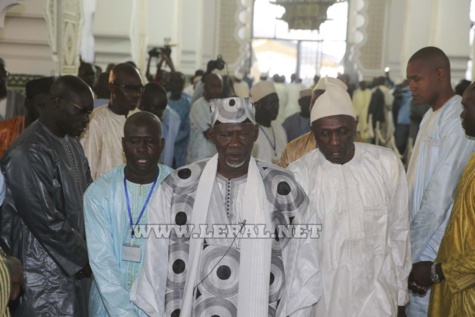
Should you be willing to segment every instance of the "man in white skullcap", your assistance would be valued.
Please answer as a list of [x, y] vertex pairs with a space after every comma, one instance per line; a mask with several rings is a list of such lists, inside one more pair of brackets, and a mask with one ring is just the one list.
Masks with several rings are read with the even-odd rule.
[[312, 95], [312, 89], [305, 89], [300, 91], [299, 96], [298, 103], [300, 107], [301, 111], [293, 114], [285, 119], [282, 125], [285, 129], [288, 141], [290, 142], [300, 136], [310, 131], [310, 103]]
[[[150, 316], [234, 316], [241, 317], [296, 316], [308, 316], [321, 294], [320, 276], [317, 266], [316, 252], [312, 252], [315, 244], [310, 238], [298, 239], [278, 233], [273, 237], [252, 234], [259, 224], [263, 230], [274, 233], [277, 228], [291, 229], [289, 225], [302, 224], [316, 224], [315, 213], [309, 213], [308, 198], [290, 173], [265, 162], [254, 159], [250, 154], [260, 131], [256, 123], [253, 104], [248, 98], [211, 99], [212, 115], [210, 136], [216, 146], [217, 154], [211, 158], [188, 165], [177, 170], [168, 177], [149, 204], [149, 224], [168, 224], [178, 228], [187, 228], [191, 234], [183, 235], [178, 231], [172, 231], [169, 238], [160, 237], [151, 232], [146, 243], [145, 265], [131, 292], [131, 299]], [[217, 225], [236, 229], [216, 231]]]
[[252, 152], [253, 157], [270, 163], [277, 164], [284, 149], [287, 144], [287, 138], [286, 133], [283, 127], [275, 121], [279, 112], [279, 99], [274, 85], [275, 84], [269, 81], [261, 81], [251, 88], [251, 95], [252, 99], [255, 104], [256, 112], [255, 116], [259, 129], [259, 135], [257, 140], [254, 144]]
[[[280, 160], [278, 165], [285, 168], [292, 162], [297, 160], [305, 154], [312, 150], [316, 149], [316, 143], [312, 133], [309, 131], [301, 136], [289, 142], [281, 156]], [[338, 79], [329, 77], [324, 77], [319, 80], [317, 84], [312, 91], [311, 99], [309, 105], [310, 111], [317, 98], [325, 92], [326, 88], [326, 83], [332, 83], [339, 86], [346, 91], [347, 87], [345, 83]], [[365, 142], [356, 134], [355, 141], [358, 142]]]
[[394, 316], [404, 313], [404, 306], [408, 301], [408, 276], [412, 266], [409, 237], [408, 196], [406, 179], [404, 169], [398, 157], [389, 149], [365, 143], [354, 143], [357, 125], [354, 109], [349, 95], [343, 88], [331, 83], [326, 83], [326, 92], [317, 99], [311, 112], [311, 128], [318, 147], [305, 155], [288, 167], [309, 197], [309, 210], [317, 215], [317, 223], [321, 223], [323, 229], [319, 239], [315, 240], [317, 256], [322, 276], [322, 296], [316, 306], [316, 316], [322, 317], [329, 316]]

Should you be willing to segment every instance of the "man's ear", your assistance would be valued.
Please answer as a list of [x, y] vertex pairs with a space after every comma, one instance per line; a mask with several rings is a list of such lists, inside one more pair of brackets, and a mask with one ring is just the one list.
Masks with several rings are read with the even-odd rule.
[[440, 68], [437, 68], [436, 71], [436, 75], [438, 80], [441, 80], [446, 77], [446, 73], [445, 73], [444, 69]]
[[125, 152], [125, 137], [122, 137], [121, 141], [122, 145], [123, 152]]

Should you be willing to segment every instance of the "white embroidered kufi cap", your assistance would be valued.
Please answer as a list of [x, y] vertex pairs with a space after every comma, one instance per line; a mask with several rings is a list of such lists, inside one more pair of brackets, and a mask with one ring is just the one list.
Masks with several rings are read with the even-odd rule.
[[251, 88], [251, 95], [253, 102], [257, 102], [264, 97], [271, 94], [272, 93], [276, 93], [275, 87], [273, 82], [267, 80], [265, 81], [261, 81]]
[[243, 122], [248, 119], [254, 124], [256, 124], [255, 117], [255, 111], [254, 106], [250, 98], [245, 98], [233, 97], [231, 98], [217, 99], [213, 99], [210, 101], [212, 114], [211, 119], [211, 124], [213, 127], [216, 123], [218, 121], [222, 123], [239, 123]]
[[351, 116], [356, 119], [356, 116], [352, 102], [350, 97], [346, 90], [340, 85], [335, 84], [327, 82], [325, 91], [315, 102], [312, 109], [311, 114], [311, 123], [321, 118], [330, 116], [341, 115], [346, 115]]
[[328, 77], [324, 77], [320, 78], [316, 85], [313, 89], [313, 91], [318, 90], [326, 90], [326, 87], [327, 83], [331, 83], [339, 86], [345, 90], [345, 92], [348, 88], [346, 84], [342, 81], [336, 78]]

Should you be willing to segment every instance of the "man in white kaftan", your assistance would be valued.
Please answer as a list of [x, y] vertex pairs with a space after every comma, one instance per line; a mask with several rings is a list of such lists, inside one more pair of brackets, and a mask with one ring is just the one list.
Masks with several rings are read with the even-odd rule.
[[252, 152], [252, 156], [257, 159], [270, 163], [277, 164], [287, 144], [287, 136], [285, 131], [281, 124], [276, 121], [277, 116], [280, 110], [279, 109], [280, 100], [277, 94], [273, 83], [269, 81], [261, 81], [254, 86], [251, 90], [251, 95], [256, 107], [256, 121], [259, 126], [259, 135], [257, 140], [254, 144]]
[[140, 110], [136, 110], [143, 88], [140, 75], [137, 69], [130, 64], [124, 63], [115, 66], [112, 70], [109, 78], [109, 82], [111, 93], [109, 104], [95, 108], [90, 117], [90, 122], [80, 141], [90, 165], [92, 178], [95, 180], [105, 173], [118, 166], [125, 164], [125, 157], [122, 150], [121, 141], [123, 134], [124, 125], [128, 115]]
[[[151, 113], [141, 112], [129, 117], [126, 123], [123, 149], [126, 153], [127, 165], [117, 167], [102, 176], [90, 185], [84, 196], [84, 209], [89, 259], [94, 275], [94, 281], [91, 289], [89, 305], [89, 316], [94, 317], [121, 316], [147, 316], [130, 301], [129, 291], [144, 263], [146, 240], [135, 236], [148, 221], [148, 210], [147, 205], [151, 197], [157, 190], [164, 179], [171, 173], [172, 169], [158, 163], [162, 145], [159, 119]], [[141, 138], [150, 138], [154, 150], [150, 152], [137, 151], [138, 146], [133, 145], [132, 141], [136, 142]], [[126, 258], [130, 245], [141, 251], [137, 259]], [[138, 173], [136, 168], [140, 164], [137, 159], [137, 152], [142, 160], [147, 160], [147, 166]], [[147, 134], [138, 135], [139, 129], [145, 130]], [[132, 228], [135, 232], [132, 237], [131, 233]]]
[[[429, 103], [431, 107], [424, 115], [408, 167], [409, 207], [411, 223], [411, 238], [413, 263], [435, 260], [452, 208], [455, 190], [463, 171], [475, 148], [475, 142], [467, 138], [461, 124], [460, 114], [462, 113], [461, 97], [455, 94], [451, 86], [450, 75], [450, 63], [444, 52], [434, 47], [426, 47], [415, 53], [408, 62], [407, 71], [407, 77], [410, 81], [409, 89], [411, 90], [414, 102], [418, 105]], [[412, 295], [407, 312], [410, 317], [427, 316], [430, 294], [430, 290], [423, 295]]]
[[189, 164], [212, 156], [216, 153], [216, 149], [206, 133], [211, 126], [211, 120], [210, 99], [219, 98], [222, 90], [222, 80], [218, 75], [211, 73], [206, 75], [203, 96], [197, 100], [192, 104], [189, 116], [190, 120], [190, 140], [188, 146], [186, 162]]
[[[257, 239], [245, 238], [247, 232], [255, 230], [258, 224], [266, 231], [274, 232], [280, 228], [290, 229], [291, 225], [301, 223], [316, 223], [307, 207], [308, 199], [294, 179], [291, 173], [264, 162], [254, 160], [251, 156], [252, 145], [257, 137], [258, 129], [255, 122], [252, 104], [248, 99], [229, 98], [212, 101], [213, 114], [211, 135], [219, 153], [210, 159], [186, 166], [174, 172], [162, 184], [150, 207], [149, 220], [151, 224], [171, 224], [176, 229], [168, 239], [159, 238], [151, 231], [147, 245], [145, 265], [131, 292], [131, 299], [150, 316], [230, 316], [234, 317], [307, 316], [320, 295], [320, 283], [312, 239], [297, 239], [277, 233], [273, 239], [262, 237]], [[204, 236], [200, 230], [210, 230], [213, 234], [213, 225], [232, 226], [235, 230]], [[189, 227], [191, 235], [181, 235]]]
[[322, 232], [319, 239], [315, 240], [317, 247], [317, 256], [322, 276], [322, 296], [316, 306], [316, 317], [353, 316], [394, 316], [404, 312], [404, 307], [408, 300], [407, 279], [412, 266], [410, 253], [407, 184], [403, 166], [397, 156], [388, 149], [373, 145], [353, 142], [356, 131], [355, 113], [349, 95], [343, 88], [331, 83], [327, 83], [326, 90], [316, 101], [311, 113], [312, 129], [319, 148], [309, 152], [288, 167], [309, 197], [309, 209], [318, 216], [317, 222], [322, 224]]

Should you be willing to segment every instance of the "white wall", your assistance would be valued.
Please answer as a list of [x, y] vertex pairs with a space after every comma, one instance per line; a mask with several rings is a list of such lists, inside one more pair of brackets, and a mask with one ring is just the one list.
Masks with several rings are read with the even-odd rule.
[[403, 44], [401, 56], [401, 65], [405, 66], [410, 57], [418, 50], [426, 46], [435, 46], [441, 48], [447, 55], [451, 61], [452, 73], [452, 81], [455, 82], [465, 77], [465, 73], [470, 53], [469, 41], [470, 19], [470, 1], [460, 1], [455, 5], [452, 0], [440, 0], [436, 1], [430, 0], [406, 0], [406, 6]]
[[204, 18], [204, 4], [202, 0], [183, 0], [183, 5], [181, 10], [182, 16], [182, 26], [180, 32], [180, 40], [178, 43], [177, 51], [180, 51], [180, 71], [187, 74], [193, 74], [196, 69], [202, 67], [201, 58], [203, 51], [203, 26], [202, 26]]
[[[170, 38], [171, 44], [175, 44], [172, 56], [177, 69], [187, 74], [192, 74], [197, 68], [205, 68], [208, 60], [217, 58], [220, 38], [234, 36], [230, 27], [224, 30], [220, 27], [220, 11], [229, 5], [229, 1], [239, 0], [101, 0], [96, 3], [94, 24], [92, 28], [95, 44], [95, 59], [98, 64], [104, 67], [109, 63], [123, 62], [137, 56], [137, 45], [146, 45], [147, 50], [152, 47], [164, 45], [164, 38]], [[470, 1], [462, 1], [455, 6], [452, 0], [389, 0], [388, 12], [376, 14], [377, 19], [385, 18], [384, 27], [385, 38], [377, 50], [368, 52], [381, 60], [381, 65], [364, 70], [363, 76], [367, 77], [375, 73], [382, 73], [385, 66], [390, 66], [392, 77], [397, 80], [405, 77], [406, 62], [413, 53], [424, 46], [433, 45], [442, 48], [448, 55], [452, 63], [452, 74], [454, 82], [464, 77], [467, 61], [470, 55], [469, 38], [470, 21], [469, 17]], [[49, 34], [44, 14], [46, 0], [22, 0], [18, 6], [10, 8], [6, 16], [4, 28], [0, 28], [0, 56], [4, 58], [10, 71], [14, 73], [24, 73], [50, 75], [58, 65], [52, 59], [48, 38]], [[362, 17], [350, 11], [349, 28], [351, 32], [348, 38], [349, 42], [357, 42], [357, 38], [361, 36], [361, 30], [356, 19]], [[134, 32], [142, 32], [133, 25], [144, 13], [146, 24], [142, 33], [145, 43], [136, 40]], [[350, 0], [350, 10], [354, 9], [356, 2], [370, 2], [370, 0]], [[146, 12], [137, 12], [137, 8], [146, 7]], [[136, 6], [137, 2], [146, 3], [146, 6]], [[371, 38], [372, 30], [367, 30], [369, 35], [363, 35]], [[144, 53], [143, 62], [149, 57]], [[81, 0], [91, 3], [95, 0]], [[372, 15], [363, 18], [374, 19]]]
[[5, 17], [4, 28], [0, 28], [0, 56], [5, 59], [8, 70], [12, 73], [34, 74], [50, 76], [54, 73], [56, 66], [51, 57], [51, 51], [48, 40], [48, 29], [44, 17], [44, 12], [45, 0], [23, 0], [20, 4], [9, 9]]
[[132, 59], [132, 53], [130, 35], [133, 7], [133, 1], [129, 0], [98, 0], [96, 6], [94, 24], [93, 28], [95, 43], [96, 63], [104, 68], [109, 63], [118, 63], [127, 61]]
[[[208, 60], [216, 58], [217, 52], [219, 21], [218, 16], [220, 0], [175, 0], [171, 1], [165, 0], [148, 0], [146, 16], [146, 43], [147, 51], [153, 47], [159, 47], [165, 45], [165, 38], [170, 38], [170, 44], [177, 46], [172, 47], [172, 56], [176, 69], [186, 74], [192, 74], [196, 69], [205, 67]], [[106, 64], [122, 62], [130, 59], [136, 44], [130, 34], [131, 24], [135, 20], [131, 15], [134, 1], [128, 0], [101, 0], [97, 2], [94, 26], [94, 31], [96, 58], [96, 63], [104, 67]], [[152, 61], [151, 73], [154, 74], [156, 60]], [[143, 59], [144, 65], [148, 59], [148, 55], [144, 54]], [[111, 8], [114, 8], [113, 14], [115, 18], [111, 19]], [[141, 70], [145, 72], [145, 67]]]

